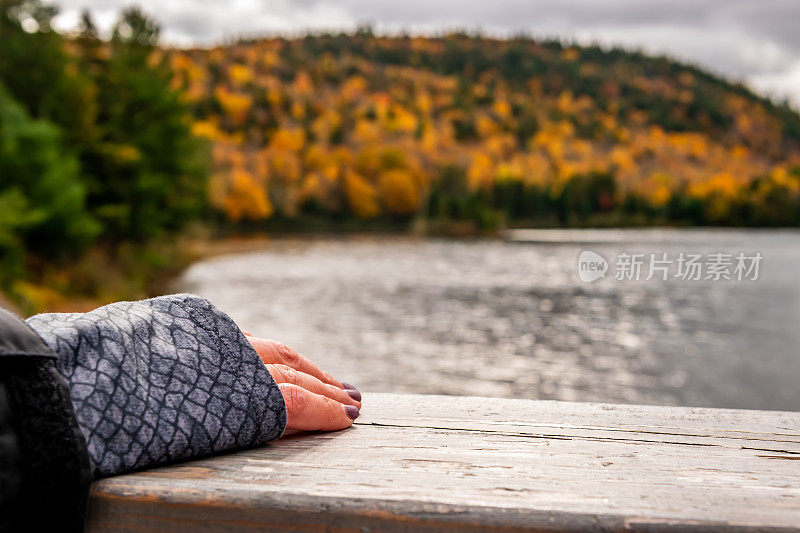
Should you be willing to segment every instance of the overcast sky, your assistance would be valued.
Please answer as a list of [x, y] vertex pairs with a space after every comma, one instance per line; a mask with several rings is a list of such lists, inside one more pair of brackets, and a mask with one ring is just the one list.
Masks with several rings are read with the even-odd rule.
[[[744, 81], [763, 94], [790, 98], [796, 107], [800, 107], [800, 0], [564, 0], [547, 2], [532, 0], [146, 0], [137, 3], [162, 23], [164, 42], [181, 45], [210, 45], [241, 34], [289, 33], [312, 29], [351, 29], [362, 23], [371, 23], [377, 32], [409, 31], [413, 33], [429, 33], [449, 29], [479, 29], [490, 34], [507, 35], [523, 30], [535, 36], [592, 41], [664, 53], [702, 65], [717, 73]], [[82, 8], [91, 9], [101, 30], [109, 28], [121, 9], [131, 4], [131, 0], [61, 0], [58, 24], [61, 29], [74, 27]]]

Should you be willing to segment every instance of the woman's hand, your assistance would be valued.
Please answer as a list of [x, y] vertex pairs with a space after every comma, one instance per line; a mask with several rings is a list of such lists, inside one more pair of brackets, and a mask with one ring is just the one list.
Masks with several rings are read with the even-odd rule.
[[265, 364], [278, 385], [284, 398], [287, 410], [287, 425], [285, 435], [299, 431], [332, 431], [349, 427], [358, 416], [361, 405], [361, 394], [352, 386], [341, 382], [320, 369], [310, 360], [284, 344], [272, 340], [257, 338], [245, 332], [247, 338]]

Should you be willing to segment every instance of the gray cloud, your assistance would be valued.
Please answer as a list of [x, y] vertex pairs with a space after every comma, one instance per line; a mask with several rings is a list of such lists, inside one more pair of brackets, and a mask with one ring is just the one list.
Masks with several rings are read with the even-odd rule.
[[[301, 0], [138, 0], [138, 4], [162, 22], [165, 42], [181, 45], [211, 45], [237, 36], [265, 33], [294, 33], [309, 29], [352, 29], [360, 23], [371, 22], [379, 32], [405, 31], [426, 33], [458, 28], [475, 29], [501, 35], [524, 31], [538, 37], [556, 37], [643, 49], [650, 52], [667, 54], [699, 64], [717, 73], [747, 82], [755, 89], [772, 96], [789, 98], [800, 106], [800, 33], [796, 30], [800, 15], [800, 3], [795, 0], [611, 0], [563, 0], [559, 2], [524, 0]], [[119, 12], [131, 0], [63, 0], [58, 4], [63, 9], [58, 21], [61, 28], [73, 27], [82, 8], [93, 10], [101, 28], [109, 28]]]

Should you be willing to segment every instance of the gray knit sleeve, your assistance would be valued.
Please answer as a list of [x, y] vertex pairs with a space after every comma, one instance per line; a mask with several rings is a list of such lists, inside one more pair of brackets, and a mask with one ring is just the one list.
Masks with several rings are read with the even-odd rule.
[[286, 410], [280, 390], [253, 348], [231, 318], [203, 298], [182, 294], [134, 302], [118, 302], [84, 313], [41, 314], [29, 318], [27, 322], [59, 356], [56, 367], [69, 383], [71, 399], [79, 426], [86, 440], [94, 477], [101, 477], [161, 463], [187, 459], [233, 449], [256, 446], [281, 436], [286, 424]]

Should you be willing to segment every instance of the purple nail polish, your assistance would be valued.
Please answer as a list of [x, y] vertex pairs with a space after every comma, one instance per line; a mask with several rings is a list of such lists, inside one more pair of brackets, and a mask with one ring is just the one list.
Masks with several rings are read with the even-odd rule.
[[353, 400], [357, 401], [361, 401], [362, 397], [361, 393], [358, 390], [354, 389], [346, 389], [345, 391]]
[[343, 388], [347, 390], [353, 390], [357, 391], [358, 389], [352, 385], [347, 383], [342, 383]]
[[357, 407], [350, 405], [345, 405], [344, 408], [348, 417], [351, 419], [355, 419], [360, 415], [359, 410]]

